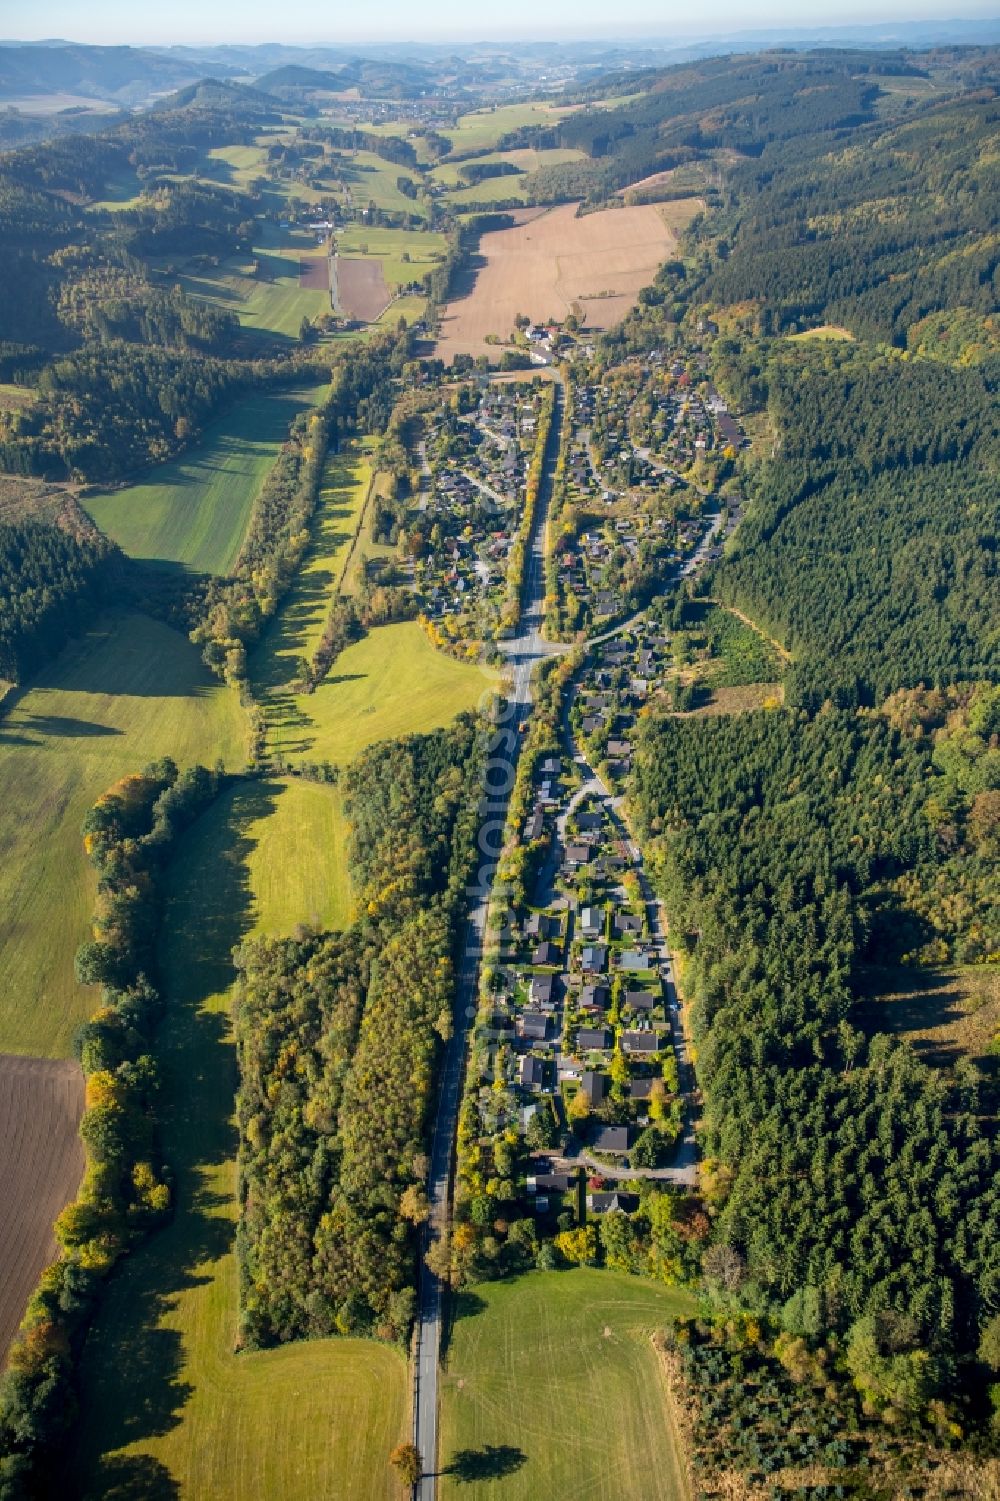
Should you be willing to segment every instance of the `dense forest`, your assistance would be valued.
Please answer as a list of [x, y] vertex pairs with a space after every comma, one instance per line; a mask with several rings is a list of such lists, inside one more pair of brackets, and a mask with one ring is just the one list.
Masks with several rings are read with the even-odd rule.
[[[822, 1327], [846, 1333], [867, 1317], [891, 1311], [910, 1320], [907, 1348], [933, 1356], [935, 1392], [956, 1379], [950, 1361], [974, 1351], [1000, 1295], [1000, 1263], [994, 1231], [1000, 1209], [996, 1157], [977, 1071], [964, 1064], [945, 1074], [919, 1061], [908, 1045], [859, 1022], [859, 977], [866, 966], [895, 964], [920, 933], [929, 892], [946, 942], [961, 943], [962, 935], [948, 929], [949, 895], [933, 885], [949, 867], [956, 882], [978, 875], [995, 917], [994, 829], [988, 829], [997, 777], [997, 693], [985, 687], [973, 695], [936, 750], [930, 730], [947, 705], [897, 702], [895, 716], [832, 710], [810, 719], [795, 710], [699, 721], [651, 720], [645, 730], [636, 766], [634, 802], [680, 953], [698, 1053], [709, 1198], [717, 1200], [717, 1239], [731, 1250], [749, 1304], [773, 1309], [804, 1295], [820, 1301]], [[958, 822], [946, 827], [938, 801], [958, 803]], [[957, 765], [975, 793], [962, 792], [951, 769]], [[971, 818], [973, 802], [987, 788], [993, 791]]]
[[993, 362], [958, 369], [940, 361], [910, 360], [847, 343], [756, 342], [719, 339], [715, 347], [716, 374], [744, 409], [764, 408], [776, 439], [772, 452], [745, 471], [752, 506], [713, 582], [722, 598], [748, 609], [789, 647], [796, 659], [787, 687], [797, 701], [815, 708], [828, 698], [842, 704], [874, 703], [898, 687], [975, 678], [998, 670], [996, 622], [998, 583], [996, 539], [1000, 532], [1000, 427]]
[[359, 916], [345, 932], [247, 943], [240, 949], [236, 1021], [241, 1080], [239, 1095], [241, 1211], [238, 1242], [242, 1274], [242, 1339], [251, 1346], [305, 1336], [365, 1332], [391, 1339], [406, 1338], [415, 1305], [415, 1232], [424, 1217], [429, 1124], [436, 1060], [453, 1026], [455, 943], [472, 848], [481, 742], [477, 721], [463, 716], [452, 728], [374, 747], [351, 766], [342, 783], [353, 828], [351, 858]]
[[79, 633], [109, 596], [114, 560], [120, 556], [116, 547], [92, 528], [75, 531], [37, 520], [16, 524], [0, 524], [0, 677], [18, 684], [58, 652], [70, 637]]

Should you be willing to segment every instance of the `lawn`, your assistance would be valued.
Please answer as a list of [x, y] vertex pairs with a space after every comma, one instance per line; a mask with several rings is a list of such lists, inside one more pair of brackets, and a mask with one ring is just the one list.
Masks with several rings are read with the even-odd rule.
[[[580, 1269], [553, 1273], [532, 1273], [510, 1282], [484, 1284], [459, 1297], [442, 1379], [440, 1429], [441, 1501], [578, 1501], [685, 1501], [689, 1494], [665, 1382], [650, 1336], [675, 1315], [692, 1311], [691, 1296], [641, 1279], [602, 1271]], [[457, 1473], [447, 1474], [457, 1455], [465, 1455]]]
[[112, 616], [65, 652], [19, 697], [0, 723], [0, 1041], [0, 1052], [69, 1057], [76, 1028], [96, 1006], [96, 992], [77, 986], [73, 973], [74, 951], [87, 936], [94, 897], [93, 881], [82, 847], [81, 823], [90, 804], [121, 776], [164, 754], [183, 764], [224, 762], [232, 767], [244, 764], [247, 726], [234, 691], [219, 684], [202, 665], [198, 651], [183, 635], [145, 616], [122, 614]]
[[[236, 1063], [229, 1019], [232, 946], [257, 929], [275, 930], [296, 915], [286, 893], [259, 887], [262, 830], [281, 823], [290, 795], [306, 791], [277, 782], [241, 783], [185, 836], [168, 874], [160, 970], [168, 1005], [156, 1042], [164, 1079], [161, 1102], [163, 1152], [175, 1169], [175, 1217], [167, 1227], [129, 1257], [106, 1291], [82, 1359], [77, 1493], [88, 1498], [254, 1501], [264, 1496], [299, 1501], [334, 1495], [341, 1501], [398, 1501], [399, 1490], [386, 1464], [407, 1423], [407, 1365], [398, 1350], [360, 1340], [325, 1340], [236, 1355], [238, 1276], [233, 1244], [236, 1197], [234, 1098]], [[306, 853], [295, 842], [292, 817], [283, 854], [326, 864], [338, 856], [318, 841]]]
[[397, 185], [398, 176], [407, 176], [419, 184], [420, 178], [406, 167], [388, 161], [365, 149], [341, 156], [336, 165], [336, 170], [348, 186], [353, 202], [364, 209], [373, 200], [378, 208], [393, 212], [400, 212], [426, 218], [426, 209], [421, 201], [404, 196]]
[[434, 648], [417, 622], [405, 622], [376, 628], [339, 655], [328, 676], [312, 694], [296, 694], [275, 685], [265, 699], [269, 725], [269, 748], [293, 762], [301, 759], [348, 764], [369, 744], [445, 726], [462, 710], [474, 709], [497, 680], [496, 675], [477, 666], [463, 664]]
[[328, 455], [313, 531], [313, 543], [292, 587], [251, 662], [251, 674], [257, 689], [281, 686], [294, 676], [299, 658], [312, 658], [322, 636], [332, 596], [340, 590], [371, 481], [370, 446], [353, 440], [341, 453]]
[[233, 564], [241, 546], [252, 506], [296, 412], [323, 397], [325, 385], [297, 390], [253, 391], [242, 397], [230, 411], [209, 425], [199, 445], [178, 458], [155, 468], [148, 480], [86, 500], [86, 508], [96, 523], [132, 557], [184, 565], [192, 570], [224, 574]]

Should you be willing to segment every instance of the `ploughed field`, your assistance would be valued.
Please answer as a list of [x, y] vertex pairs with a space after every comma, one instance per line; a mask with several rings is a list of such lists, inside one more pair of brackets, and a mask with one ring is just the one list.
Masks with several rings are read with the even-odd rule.
[[83, 1148], [77, 1132], [84, 1105], [84, 1080], [79, 1066], [73, 1062], [0, 1054], [0, 1268], [0, 1365], [40, 1275], [57, 1251], [52, 1222], [75, 1194], [84, 1168]]
[[605, 330], [620, 321], [676, 245], [676, 237], [654, 205], [634, 205], [576, 217], [576, 205], [569, 204], [542, 211], [518, 211], [516, 227], [484, 234], [479, 244], [479, 267], [467, 292], [448, 303], [443, 311], [436, 353], [447, 361], [456, 353], [499, 355], [496, 345], [486, 342], [488, 334], [507, 340], [520, 313], [536, 322], [567, 317], [574, 303], [580, 303], [585, 325]]
[[335, 299], [338, 312], [363, 322], [374, 322], [384, 310], [391, 296], [385, 281], [381, 261], [374, 259], [348, 259], [338, 255], [332, 263]]

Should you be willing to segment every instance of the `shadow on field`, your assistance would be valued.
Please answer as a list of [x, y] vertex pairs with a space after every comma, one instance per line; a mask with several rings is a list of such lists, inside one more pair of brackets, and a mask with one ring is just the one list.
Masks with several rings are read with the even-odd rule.
[[445, 1321], [441, 1341], [441, 1360], [445, 1359], [450, 1346], [455, 1324], [460, 1320], [477, 1316], [486, 1310], [487, 1304], [481, 1296], [469, 1290], [461, 1290], [450, 1294], [447, 1301]]
[[190, 1343], [205, 1339], [208, 1349], [196, 1345], [194, 1357], [200, 1367], [207, 1356], [214, 1368], [231, 1355], [230, 1330], [220, 1342], [203, 1305], [193, 1318], [184, 1296], [219, 1276], [219, 1262], [231, 1252], [234, 1237], [233, 1166], [238, 1139], [233, 1114], [237, 1069], [227, 1001], [234, 974], [231, 952], [252, 926], [252, 901], [246, 864], [253, 845], [246, 830], [275, 809], [280, 784], [239, 782], [182, 838], [168, 872], [158, 957], [165, 1012], [155, 1040], [161, 1071], [160, 1136], [163, 1155], [173, 1172], [175, 1214], [171, 1223], [126, 1259], [113, 1279], [85, 1348], [81, 1371], [81, 1455], [85, 1498], [165, 1498], [178, 1493], [168, 1472], [147, 1456], [114, 1454], [116, 1450], [167, 1434], [176, 1427], [195, 1388], [185, 1378]]
[[503, 1479], [517, 1472], [527, 1462], [527, 1457], [521, 1449], [512, 1445], [486, 1445], [479, 1449], [466, 1449], [457, 1451], [441, 1472], [461, 1483], [474, 1483], [482, 1481]]

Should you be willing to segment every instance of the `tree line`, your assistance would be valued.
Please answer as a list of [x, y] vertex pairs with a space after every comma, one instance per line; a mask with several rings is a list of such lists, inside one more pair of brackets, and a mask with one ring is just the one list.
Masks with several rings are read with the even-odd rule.
[[19, 684], [59, 652], [69, 638], [80, 633], [108, 599], [119, 556], [117, 547], [92, 528], [72, 529], [36, 520], [0, 525], [0, 677]]

